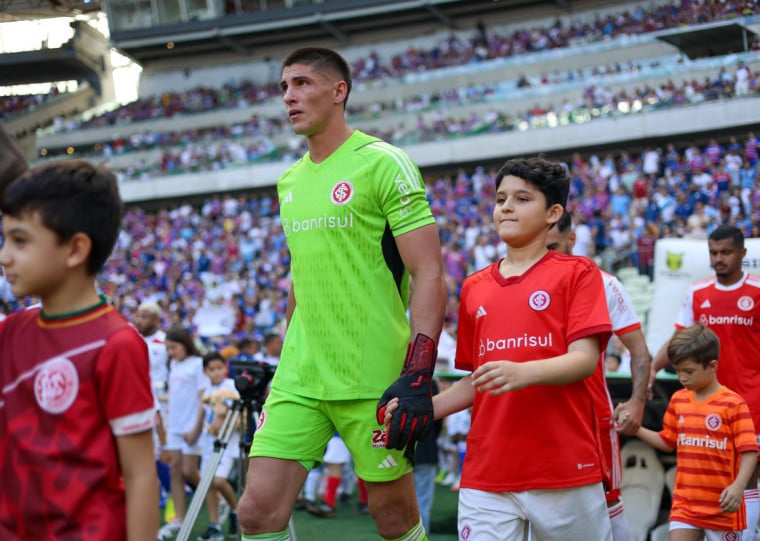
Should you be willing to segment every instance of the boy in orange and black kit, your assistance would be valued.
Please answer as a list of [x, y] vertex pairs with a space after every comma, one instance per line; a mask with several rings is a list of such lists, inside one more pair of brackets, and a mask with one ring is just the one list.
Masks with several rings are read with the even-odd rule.
[[1, 202], [3, 237], [0, 261], [15, 297], [38, 297], [41, 305], [12, 314], [0, 323], [0, 505], [0, 537], [3, 541], [76, 539], [80, 541], [144, 541], [156, 538], [158, 526], [158, 489], [153, 458], [153, 435], [155, 404], [151, 390], [147, 348], [139, 333], [96, 292], [95, 277], [112, 251], [119, 231], [123, 207], [113, 173], [82, 161], [48, 163], [30, 170], [8, 185]]

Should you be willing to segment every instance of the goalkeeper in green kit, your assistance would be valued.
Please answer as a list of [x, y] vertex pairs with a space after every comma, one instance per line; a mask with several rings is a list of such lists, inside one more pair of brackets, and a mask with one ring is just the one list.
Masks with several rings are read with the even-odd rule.
[[[330, 49], [306, 48], [291, 52], [282, 63], [281, 86], [285, 107], [295, 133], [307, 137], [308, 152], [282, 175], [277, 183], [281, 223], [291, 255], [291, 286], [288, 298], [288, 327], [279, 364], [254, 437], [245, 490], [238, 507], [243, 540], [289, 541], [288, 520], [308, 471], [321, 460], [327, 443], [337, 431], [351, 452], [358, 477], [366, 481], [370, 513], [383, 540], [427, 540], [416, 503], [411, 459], [416, 444], [433, 424], [431, 382], [446, 300], [438, 233], [419, 170], [405, 152], [381, 140], [348, 127], [344, 114], [352, 83], [349, 66], [341, 56]], [[387, 431], [383, 423], [384, 405], [392, 396], [401, 398]]]

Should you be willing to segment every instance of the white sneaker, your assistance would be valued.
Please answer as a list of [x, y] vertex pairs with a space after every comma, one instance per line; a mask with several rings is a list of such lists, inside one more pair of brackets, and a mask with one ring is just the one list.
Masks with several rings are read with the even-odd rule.
[[446, 476], [446, 477], [439, 483], [444, 486], [449, 486], [456, 482], [458, 477], [456, 473], [449, 472]]
[[171, 522], [164, 525], [159, 529], [157, 539], [159, 541], [166, 541], [177, 536], [181, 528], [181, 523], [176, 520]]

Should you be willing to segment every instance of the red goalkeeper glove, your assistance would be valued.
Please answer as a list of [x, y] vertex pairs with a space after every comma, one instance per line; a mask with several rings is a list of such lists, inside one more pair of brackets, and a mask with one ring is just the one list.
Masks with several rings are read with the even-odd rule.
[[384, 424], [386, 405], [394, 396], [399, 398], [398, 408], [392, 414], [390, 423], [386, 431], [386, 447], [393, 449], [406, 449], [413, 456], [414, 444], [424, 438], [433, 424], [432, 379], [437, 353], [436, 343], [426, 335], [418, 334], [413, 343], [409, 346], [405, 363], [400, 376], [383, 394], [377, 405], [377, 419], [379, 424]]

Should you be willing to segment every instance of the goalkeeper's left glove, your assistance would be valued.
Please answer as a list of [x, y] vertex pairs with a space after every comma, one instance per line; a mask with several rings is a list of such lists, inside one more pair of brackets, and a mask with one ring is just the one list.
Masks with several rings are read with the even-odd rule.
[[436, 343], [426, 335], [418, 334], [413, 343], [409, 346], [405, 363], [400, 376], [383, 394], [378, 403], [376, 412], [378, 424], [384, 424], [386, 405], [394, 396], [399, 398], [398, 407], [392, 414], [390, 423], [386, 430], [386, 447], [393, 449], [407, 449], [409, 455], [413, 455], [415, 443], [424, 438], [433, 424], [432, 379], [437, 353]]

